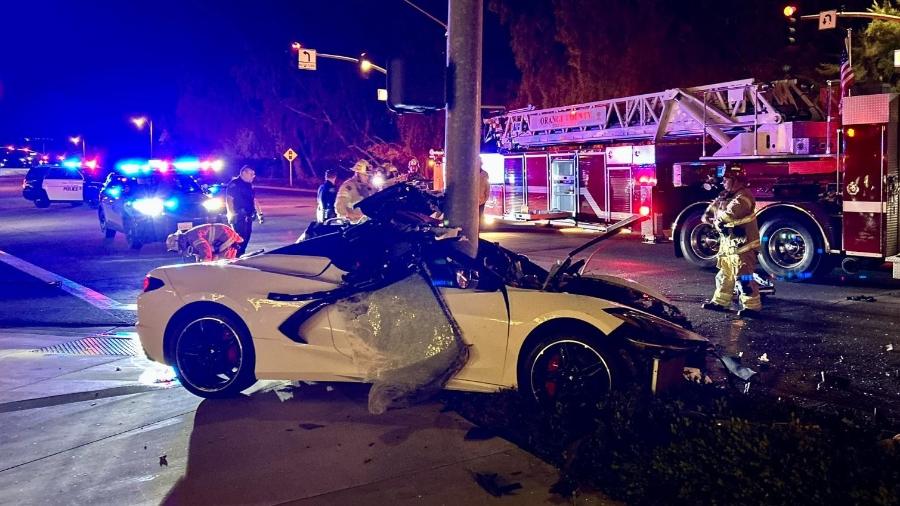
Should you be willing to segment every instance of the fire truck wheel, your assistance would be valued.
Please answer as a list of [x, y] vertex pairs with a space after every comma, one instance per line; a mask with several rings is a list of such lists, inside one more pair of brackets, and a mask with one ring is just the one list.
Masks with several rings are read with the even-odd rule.
[[813, 276], [823, 261], [824, 256], [822, 243], [822, 239], [809, 225], [802, 221], [791, 217], [776, 217], [763, 223], [760, 228], [761, 246], [759, 258], [762, 265], [768, 272], [780, 278], [787, 279], [805, 279]]
[[716, 257], [719, 247], [719, 235], [713, 227], [702, 222], [702, 210], [698, 210], [687, 217], [681, 227], [678, 238], [681, 251], [685, 259], [695, 266], [708, 269], [714, 268], [716, 264]]

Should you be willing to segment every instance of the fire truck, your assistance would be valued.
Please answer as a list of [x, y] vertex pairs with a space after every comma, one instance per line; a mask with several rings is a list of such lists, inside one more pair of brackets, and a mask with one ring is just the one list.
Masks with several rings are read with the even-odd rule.
[[700, 220], [704, 209], [720, 190], [717, 179], [728, 165], [741, 165], [757, 200], [757, 216], [761, 234], [760, 266], [780, 279], [806, 279], [833, 269], [838, 261], [849, 272], [867, 264], [893, 263], [894, 278], [900, 277], [898, 253], [898, 203], [898, 94], [884, 94], [838, 97], [837, 90], [795, 80], [767, 82], [746, 79], [554, 108], [514, 110], [485, 120], [485, 141], [496, 143], [498, 154], [485, 155], [485, 167], [491, 175], [492, 191], [485, 213], [506, 220], [561, 220], [602, 227], [636, 214], [649, 215], [639, 231], [647, 241], [673, 241], [675, 254], [700, 267], [713, 267], [719, 239], [714, 229]]

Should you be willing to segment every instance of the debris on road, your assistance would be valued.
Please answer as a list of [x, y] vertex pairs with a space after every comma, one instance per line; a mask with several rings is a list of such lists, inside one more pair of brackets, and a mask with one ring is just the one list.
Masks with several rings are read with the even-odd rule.
[[877, 300], [875, 297], [866, 295], [859, 295], [857, 296], [847, 296], [846, 300], [855, 301], [872, 302], [876, 302]]
[[167, 459], [167, 455], [161, 455], [163, 456], [159, 456], [159, 465], [160, 467], [165, 466], [167, 467], [168, 465]]
[[[722, 356], [720, 359], [723, 364], [728, 370], [730, 372], [742, 380], [747, 381], [758, 372], [742, 365], [741, 365], [739, 357]], [[749, 386], [744, 389], [748, 390]]]
[[887, 352], [891, 352], [894, 351], [894, 347], [893, 344], [887, 344], [885, 347], [885, 351]]
[[305, 430], [312, 430], [325, 427], [324, 425], [312, 423], [301, 423], [300, 422], [299, 427]]
[[767, 355], [767, 353], [763, 353], [758, 359], [759, 362], [764, 363], [769, 363], [770, 361]]
[[505, 495], [516, 495], [511, 492], [522, 488], [521, 484], [517, 482], [508, 484], [504, 484], [499, 481], [497, 473], [481, 473], [473, 472], [473, 477], [479, 486], [494, 497], [501, 497]]
[[275, 389], [275, 393], [280, 402], [285, 402], [293, 399], [294, 395], [293, 391], [289, 389]]

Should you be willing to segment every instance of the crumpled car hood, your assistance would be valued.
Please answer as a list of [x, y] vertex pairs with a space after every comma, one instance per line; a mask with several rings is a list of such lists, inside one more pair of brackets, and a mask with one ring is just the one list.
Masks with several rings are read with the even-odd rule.
[[560, 285], [560, 291], [600, 298], [642, 311], [680, 326], [691, 331], [692, 326], [687, 317], [662, 294], [654, 289], [633, 281], [613, 276], [603, 275], [582, 275], [568, 278]]

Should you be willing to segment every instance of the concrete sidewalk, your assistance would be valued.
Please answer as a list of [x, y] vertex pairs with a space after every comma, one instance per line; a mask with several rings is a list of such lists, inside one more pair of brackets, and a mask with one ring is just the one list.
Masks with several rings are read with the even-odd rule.
[[[5, 372], [0, 387], [0, 485], [0, 504], [376, 504], [491, 504], [500, 501], [516, 504], [544, 504], [561, 500], [547, 492], [558, 477], [556, 469], [501, 438], [467, 442], [464, 437], [473, 424], [433, 402], [376, 416], [368, 413], [366, 385], [259, 383], [254, 392], [238, 400], [201, 400], [174, 383], [153, 383], [161, 370], [142, 357], [62, 355], [33, 352], [38, 348], [66, 343], [113, 328], [67, 330], [34, 328], [0, 330], [0, 366]], [[473, 473], [496, 474], [499, 484], [520, 483], [514, 496], [494, 498], [476, 483]], [[579, 503], [604, 504], [602, 497], [580, 497]]]

